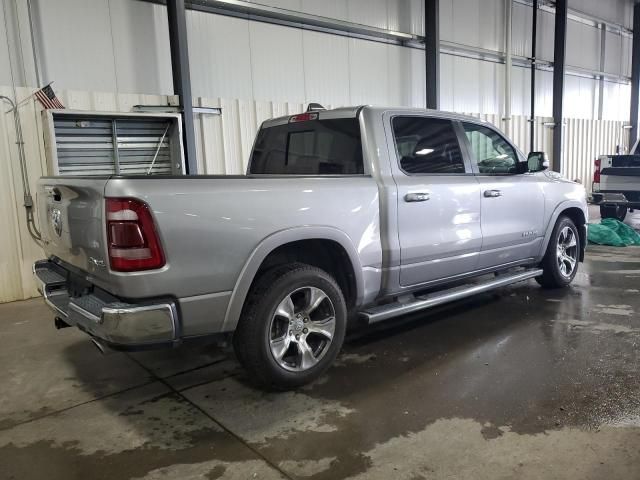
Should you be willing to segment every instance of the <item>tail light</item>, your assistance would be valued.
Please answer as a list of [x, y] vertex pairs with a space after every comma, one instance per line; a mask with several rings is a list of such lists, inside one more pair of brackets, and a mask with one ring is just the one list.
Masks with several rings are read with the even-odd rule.
[[165, 260], [150, 210], [147, 204], [140, 200], [127, 198], [106, 198], [106, 223], [109, 261], [112, 270], [125, 272], [155, 269], [165, 266]]
[[594, 171], [593, 178], [594, 183], [600, 183], [600, 179], [601, 173], [600, 169], [601, 167], [601, 161], [600, 159], [596, 159], [594, 163], [595, 167]]
[[594, 168], [592, 188], [592, 192], [599, 192], [600, 190], [601, 168], [601, 161], [599, 158], [594, 161]]

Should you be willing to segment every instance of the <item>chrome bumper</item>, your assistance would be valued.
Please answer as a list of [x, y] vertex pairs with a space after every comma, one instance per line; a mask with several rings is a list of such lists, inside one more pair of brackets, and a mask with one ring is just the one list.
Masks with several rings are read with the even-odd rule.
[[177, 311], [173, 302], [167, 301], [146, 304], [133, 304], [125, 303], [110, 295], [87, 294], [77, 297], [71, 297], [67, 288], [67, 277], [64, 269], [50, 261], [42, 260], [33, 264], [33, 273], [38, 285], [38, 289], [42, 294], [47, 305], [67, 324], [74, 325], [113, 348], [124, 347], [143, 347], [177, 341]]
[[630, 203], [626, 197], [623, 193], [614, 193], [606, 192], [602, 193], [598, 192], [594, 192], [591, 197], [592, 203], [596, 205], [626, 205]]

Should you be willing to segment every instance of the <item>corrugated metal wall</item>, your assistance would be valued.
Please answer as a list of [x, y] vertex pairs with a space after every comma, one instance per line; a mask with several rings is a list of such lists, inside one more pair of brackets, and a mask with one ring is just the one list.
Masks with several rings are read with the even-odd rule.
[[[280, 102], [200, 97], [193, 100], [197, 105], [222, 107], [224, 113], [220, 116], [201, 115], [195, 121], [198, 155], [201, 170], [206, 173], [239, 174], [244, 172], [256, 131], [260, 123], [267, 118], [302, 112], [305, 106], [297, 102]], [[27, 232], [22, 204], [23, 192], [20, 176], [14, 126], [11, 115], [0, 115], [0, 218], [5, 220], [0, 233], [0, 303], [35, 296], [36, 290], [31, 278], [31, 264], [43, 255], [41, 250], [33, 241]], [[567, 119], [565, 139], [566, 165], [564, 174], [571, 179], [579, 178], [588, 186], [591, 177], [593, 160], [598, 154], [613, 153], [623, 134], [623, 122]], [[129, 112], [135, 104], [159, 104], [174, 103], [176, 98], [168, 96], [123, 94], [71, 90], [56, 92], [68, 109]], [[46, 172], [41, 116], [33, 101], [28, 101], [20, 109], [31, 188], [35, 189], [35, 181]], [[526, 117], [515, 115], [512, 121], [512, 138], [523, 151], [529, 151], [529, 123]], [[550, 118], [540, 117], [536, 119], [537, 126], [536, 149], [551, 152], [552, 130], [542, 125]], [[499, 114], [472, 114], [501, 128], [505, 127]], [[16, 96], [22, 100], [32, 93], [33, 89], [19, 88]], [[10, 87], [0, 87], [0, 94], [13, 96]]]
[[[197, 96], [269, 101], [319, 102], [340, 105], [364, 103], [423, 106], [424, 58], [420, 50], [280, 26], [190, 10], [187, 14], [193, 93]], [[37, 12], [44, 82], [54, 80], [56, 88], [126, 93], [143, 91], [158, 94], [172, 93], [166, 9], [161, 5], [131, 0], [32, 0]], [[504, 113], [504, 64], [441, 54], [441, 101], [446, 110]], [[393, 30], [422, 34], [423, 0], [262, 0], [255, 2]], [[441, 3], [440, 26], [442, 41], [500, 52], [504, 50], [504, 0], [449, 0]], [[34, 85], [34, 70], [25, 13], [26, 0], [2, 0], [8, 9], [9, 46], [0, 21], [0, 65], [9, 65], [7, 50], [14, 51], [14, 70], [0, 68], [0, 84], [10, 84], [12, 75], [18, 85]], [[568, 23], [567, 62], [577, 67], [600, 70], [600, 29], [570, 19]], [[598, 80], [567, 75], [565, 90], [565, 116], [573, 118], [598, 118]], [[630, 36], [610, 32], [606, 34], [604, 71], [617, 75], [630, 75]], [[531, 6], [513, 2], [513, 54], [530, 57]], [[629, 85], [606, 81], [604, 92], [604, 119], [623, 120], [629, 118]], [[605, 2], [573, 0], [572, 8], [597, 14], [627, 24], [631, 13], [629, 0], [613, 0]], [[529, 70], [521, 67], [513, 67], [513, 114], [529, 114]], [[553, 13], [539, 11], [538, 57], [551, 62], [553, 54]], [[551, 72], [539, 72], [535, 98], [539, 115], [551, 115]]]

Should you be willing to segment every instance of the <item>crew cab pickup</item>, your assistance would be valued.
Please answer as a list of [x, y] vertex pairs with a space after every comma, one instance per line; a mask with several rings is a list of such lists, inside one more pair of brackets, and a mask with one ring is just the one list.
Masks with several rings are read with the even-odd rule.
[[569, 286], [584, 256], [587, 216], [585, 188], [546, 169], [542, 153], [523, 154], [493, 126], [470, 117], [436, 111], [362, 106], [308, 112], [264, 121], [258, 133], [245, 176], [165, 176], [42, 177], [38, 184], [38, 205], [47, 258], [33, 265], [44, 299], [54, 310], [58, 327], [73, 325], [86, 332], [101, 348], [136, 349], [175, 345], [191, 338], [221, 334], [230, 335], [239, 360], [257, 382], [269, 388], [290, 389], [316, 379], [338, 355], [348, 324], [375, 323], [532, 278], [546, 288]]

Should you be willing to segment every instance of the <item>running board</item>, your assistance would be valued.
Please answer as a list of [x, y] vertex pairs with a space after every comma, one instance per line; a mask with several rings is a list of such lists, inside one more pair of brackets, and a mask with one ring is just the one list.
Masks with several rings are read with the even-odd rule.
[[408, 302], [396, 302], [367, 308], [359, 312], [359, 315], [366, 320], [369, 324], [375, 323], [399, 316], [423, 310], [446, 303], [458, 300], [489, 291], [515, 283], [523, 281], [542, 275], [543, 269], [530, 269], [521, 272], [509, 274], [500, 275], [489, 281], [480, 284], [466, 285], [439, 292], [415, 297], [415, 300]]

